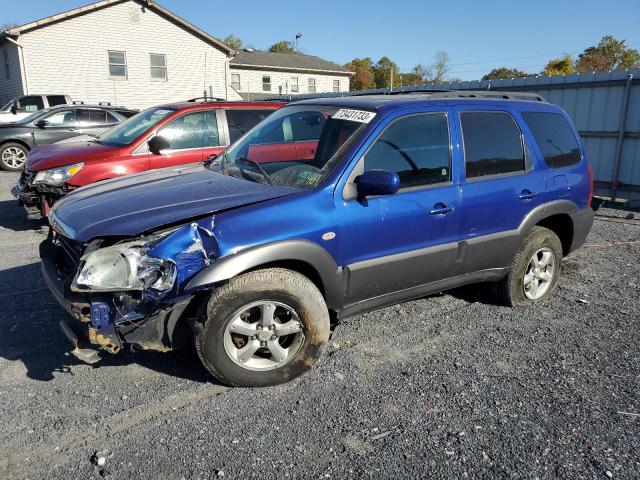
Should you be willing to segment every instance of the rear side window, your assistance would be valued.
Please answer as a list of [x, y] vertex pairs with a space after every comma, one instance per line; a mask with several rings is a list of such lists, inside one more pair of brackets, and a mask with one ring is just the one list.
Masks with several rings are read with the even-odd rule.
[[543, 155], [545, 161], [549, 167], [554, 168], [565, 167], [579, 163], [581, 155], [578, 143], [571, 128], [563, 116], [555, 113], [539, 112], [523, 112], [522, 116], [530, 129]]
[[76, 115], [77, 123], [81, 126], [87, 126], [102, 125], [106, 123], [106, 115], [105, 111], [101, 110], [81, 109], [76, 109]]
[[48, 95], [47, 98], [48, 103], [51, 107], [59, 105], [63, 105], [67, 103], [65, 96], [59, 95]]
[[409, 115], [400, 119], [391, 124], [377, 140], [365, 156], [364, 170], [383, 170], [396, 172], [400, 179], [401, 188], [433, 184], [450, 181], [450, 164], [449, 133], [447, 117], [444, 113]]
[[259, 110], [237, 109], [235, 110], [226, 110], [226, 114], [229, 130], [230, 142], [233, 143], [252, 128], [269, 115], [273, 111], [267, 110]]
[[514, 120], [509, 114], [501, 112], [462, 112], [460, 116], [464, 143], [466, 179], [495, 175], [506, 174], [525, 170], [525, 160], [520, 131]]

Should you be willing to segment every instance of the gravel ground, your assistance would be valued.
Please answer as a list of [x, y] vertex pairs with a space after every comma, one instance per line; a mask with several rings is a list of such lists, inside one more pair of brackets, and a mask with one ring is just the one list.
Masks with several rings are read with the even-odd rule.
[[586, 247], [565, 260], [559, 291], [544, 304], [515, 310], [492, 305], [491, 298], [475, 287], [438, 295], [350, 318], [336, 328], [329, 351], [314, 370], [287, 385], [264, 389], [228, 389], [210, 380], [192, 352], [125, 354], [108, 358], [95, 367], [82, 364], [67, 354], [68, 344], [56, 324], [65, 315], [44, 286], [39, 273], [37, 245], [45, 236], [38, 222], [29, 222], [8, 191], [18, 175], [0, 172], [0, 405], [0, 479], [180, 478], [383, 478], [387, 477], [488, 478], [640, 478], [640, 356], [639, 333], [640, 289], [640, 217], [624, 219], [628, 212], [601, 209]]

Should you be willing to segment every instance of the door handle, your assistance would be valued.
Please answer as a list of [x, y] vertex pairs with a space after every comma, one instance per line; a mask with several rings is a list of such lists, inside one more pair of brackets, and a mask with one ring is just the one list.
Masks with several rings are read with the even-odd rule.
[[529, 191], [530, 190], [523, 190], [521, 193], [517, 198], [521, 200], [530, 200], [536, 197], [537, 195], [537, 193]]
[[454, 207], [450, 205], [445, 204], [441, 202], [437, 202], [429, 212], [430, 215], [446, 215], [454, 211]]

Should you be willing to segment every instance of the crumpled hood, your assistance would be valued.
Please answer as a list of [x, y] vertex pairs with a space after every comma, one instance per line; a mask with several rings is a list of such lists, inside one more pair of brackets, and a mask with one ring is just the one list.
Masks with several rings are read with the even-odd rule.
[[85, 242], [97, 237], [110, 236], [134, 236], [166, 225], [232, 208], [293, 194], [296, 189], [261, 184], [213, 172], [199, 163], [185, 166], [160, 169], [109, 180], [83, 187], [64, 197], [55, 204], [53, 211], [57, 219], [75, 232], [75, 239]]
[[47, 144], [34, 148], [29, 152], [26, 166], [26, 170], [33, 172], [50, 169], [82, 162], [89, 162], [93, 160], [102, 160], [109, 156], [114, 150], [114, 147], [93, 142], [81, 141], [80, 142]]

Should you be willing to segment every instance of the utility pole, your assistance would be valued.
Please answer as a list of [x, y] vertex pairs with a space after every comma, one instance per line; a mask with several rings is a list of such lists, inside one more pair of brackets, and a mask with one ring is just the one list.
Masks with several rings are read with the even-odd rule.
[[393, 91], [393, 80], [394, 82], [393, 68], [391, 68], [390, 71], [390, 91]]
[[295, 36], [295, 50], [297, 54], [299, 52], [298, 41], [303, 35], [301, 32], [298, 32]]

